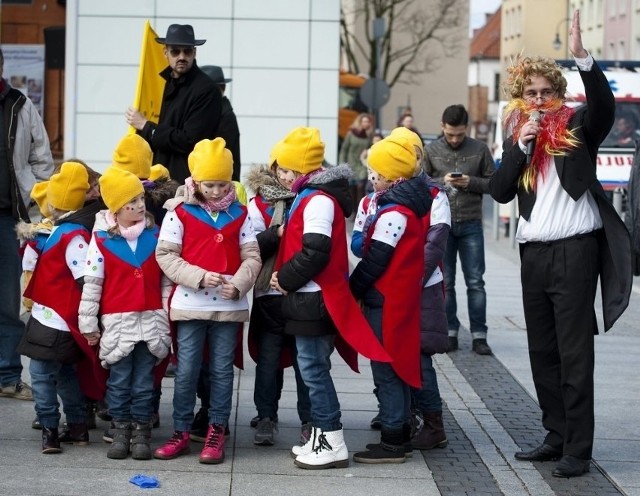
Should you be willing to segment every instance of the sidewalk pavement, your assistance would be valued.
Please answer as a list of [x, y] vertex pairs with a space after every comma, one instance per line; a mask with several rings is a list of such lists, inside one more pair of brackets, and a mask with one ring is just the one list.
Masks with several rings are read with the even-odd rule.
[[[377, 465], [350, 464], [349, 468], [309, 472], [295, 467], [288, 451], [298, 438], [299, 424], [295, 408], [295, 383], [290, 369], [286, 372], [275, 447], [254, 446], [249, 421], [255, 414], [252, 398], [255, 367], [245, 351], [245, 369], [236, 373], [226, 461], [217, 466], [198, 464], [199, 443], [192, 443], [192, 453], [171, 461], [108, 460], [101, 436], [106, 423], [99, 421], [99, 429], [91, 432], [92, 443], [87, 447], [67, 446], [61, 455], [41, 455], [39, 433], [29, 427], [34, 417], [33, 403], [0, 398], [0, 495], [130, 495], [146, 492], [128, 482], [136, 474], [155, 475], [162, 486], [146, 493], [162, 495], [327, 495], [372, 496], [394, 494], [410, 496], [481, 494], [494, 495], [640, 495], [640, 446], [637, 359], [640, 354], [640, 338], [637, 333], [640, 287], [635, 286], [630, 309], [610, 333], [596, 338], [596, 438], [592, 470], [583, 477], [568, 480], [551, 477], [554, 464], [517, 462], [512, 453], [537, 445], [544, 437], [529, 368], [520, 293], [518, 254], [505, 238], [493, 240], [487, 230], [486, 248], [489, 340], [496, 356], [479, 356], [471, 352], [469, 332], [460, 332], [460, 351], [435, 357], [441, 394], [446, 404], [444, 415], [449, 444], [445, 449], [417, 452], [405, 464]], [[341, 403], [346, 441], [351, 453], [380, 438], [378, 433], [368, 428], [377, 408], [369, 365], [361, 359], [361, 374], [352, 373], [339, 357], [334, 357], [332, 373]], [[160, 428], [153, 431], [153, 446], [157, 446], [171, 435], [173, 379], [164, 379]], [[459, 273], [459, 308], [464, 308], [464, 284]]]

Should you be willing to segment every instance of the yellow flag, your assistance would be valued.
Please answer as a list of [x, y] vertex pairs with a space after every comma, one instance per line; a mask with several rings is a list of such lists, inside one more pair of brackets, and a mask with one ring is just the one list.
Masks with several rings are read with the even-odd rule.
[[[165, 81], [159, 74], [168, 64], [163, 51], [163, 45], [155, 41], [157, 35], [147, 19], [145, 23], [141, 52], [137, 86], [133, 106], [139, 110], [148, 120], [157, 123], [159, 118]], [[129, 134], [136, 132], [135, 128], [129, 126]]]

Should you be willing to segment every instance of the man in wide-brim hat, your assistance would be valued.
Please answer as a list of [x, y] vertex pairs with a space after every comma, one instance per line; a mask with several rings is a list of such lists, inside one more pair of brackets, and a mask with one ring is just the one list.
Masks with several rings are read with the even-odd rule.
[[182, 184], [189, 174], [187, 159], [195, 144], [203, 139], [213, 139], [220, 120], [222, 104], [220, 91], [210, 78], [200, 70], [196, 62], [196, 47], [204, 44], [207, 40], [195, 38], [193, 27], [189, 25], [172, 24], [168, 27], [166, 36], [156, 38], [157, 42], [163, 44], [168, 66], [159, 74], [166, 80], [158, 124], [152, 122], [137, 109], [129, 107], [125, 115], [127, 120], [150, 145], [154, 153], [153, 163], [163, 164], [170, 172], [171, 178]]

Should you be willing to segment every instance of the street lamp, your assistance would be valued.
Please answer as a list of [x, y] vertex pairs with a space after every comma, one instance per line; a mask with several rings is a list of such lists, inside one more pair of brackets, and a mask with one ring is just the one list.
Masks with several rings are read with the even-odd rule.
[[558, 22], [557, 26], [556, 27], [555, 39], [553, 40], [552, 45], [555, 50], [560, 50], [562, 47], [562, 42], [559, 35], [559, 29], [562, 24], [566, 22], [571, 20], [571, 18], [567, 17]]

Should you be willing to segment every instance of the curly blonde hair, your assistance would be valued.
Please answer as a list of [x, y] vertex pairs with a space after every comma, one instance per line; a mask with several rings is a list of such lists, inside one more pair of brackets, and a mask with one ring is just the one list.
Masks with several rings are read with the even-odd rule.
[[531, 76], [540, 76], [546, 78], [551, 84], [553, 89], [560, 98], [564, 98], [567, 86], [567, 82], [562, 72], [562, 69], [553, 59], [539, 56], [532, 57], [517, 57], [507, 69], [508, 76], [503, 86], [504, 93], [511, 98], [523, 98], [524, 89], [526, 85], [531, 84]]

